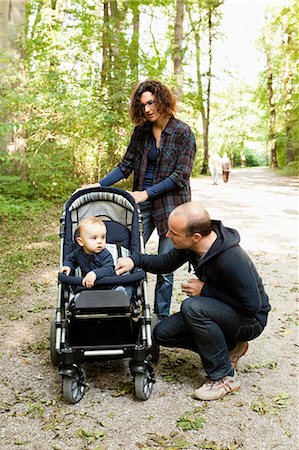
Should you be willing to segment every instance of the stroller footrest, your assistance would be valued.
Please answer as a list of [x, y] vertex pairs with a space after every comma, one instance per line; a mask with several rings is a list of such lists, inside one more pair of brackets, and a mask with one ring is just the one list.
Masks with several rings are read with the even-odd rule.
[[88, 357], [88, 356], [92, 357], [97, 356], [109, 356], [124, 355], [125, 352], [124, 349], [117, 349], [119, 350], [113, 349], [108, 349], [106, 350], [85, 350], [84, 352], [84, 356]]
[[78, 296], [75, 301], [74, 310], [75, 314], [80, 313], [88, 313], [92, 311], [94, 312], [107, 311], [115, 310], [124, 312], [130, 310], [130, 300], [125, 292], [113, 290], [87, 290], [81, 292]]

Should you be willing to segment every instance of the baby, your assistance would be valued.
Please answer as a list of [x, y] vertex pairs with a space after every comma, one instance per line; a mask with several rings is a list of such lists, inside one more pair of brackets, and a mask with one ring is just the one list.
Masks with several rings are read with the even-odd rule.
[[82, 284], [87, 288], [93, 287], [96, 280], [105, 277], [115, 275], [113, 258], [110, 252], [105, 248], [106, 242], [106, 227], [103, 221], [96, 217], [88, 217], [79, 223], [77, 230], [77, 241], [80, 247], [77, 248], [66, 257], [63, 263], [62, 272], [68, 275], [72, 270], [79, 266], [82, 272], [83, 278]]

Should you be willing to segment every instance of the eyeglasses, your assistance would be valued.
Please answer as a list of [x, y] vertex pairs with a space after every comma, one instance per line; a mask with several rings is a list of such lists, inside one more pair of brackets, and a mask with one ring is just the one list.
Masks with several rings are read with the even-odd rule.
[[145, 110], [146, 106], [147, 107], [150, 109], [151, 109], [153, 104], [155, 104], [156, 101], [154, 100], [149, 100], [147, 103], [143, 104], [141, 104], [141, 109], [144, 110]]

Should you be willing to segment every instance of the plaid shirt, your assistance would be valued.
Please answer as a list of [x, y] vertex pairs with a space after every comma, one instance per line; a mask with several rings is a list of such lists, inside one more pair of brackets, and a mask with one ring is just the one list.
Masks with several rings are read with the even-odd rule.
[[[176, 188], [157, 197], [152, 199], [153, 211], [153, 219], [159, 235], [165, 235], [168, 229], [167, 219], [171, 211], [176, 207], [181, 204], [191, 200], [191, 192], [189, 179], [192, 171], [196, 150], [196, 146], [194, 134], [188, 125], [172, 116], [162, 133], [156, 167], [153, 182], [153, 186], [164, 180], [169, 178], [176, 184]], [[135, 127], [132, 137], [126, 152], [119, 166], [126, 178], [134, 171], [134, 175], [133, 190], [143, 190], [143, 186], [144, 178], [147, 166], [147, 158], [152, 146], [153, 141], [152, 126], [148, 121], [145, 125]]]

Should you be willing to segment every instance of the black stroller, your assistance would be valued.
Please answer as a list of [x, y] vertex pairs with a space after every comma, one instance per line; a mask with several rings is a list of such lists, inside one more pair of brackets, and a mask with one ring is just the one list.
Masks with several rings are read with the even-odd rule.
[[[130, 358], [129, 367], [134, 379], [136, 397], [141, 400], [146, 400], [151, 396], [154, 380], [154, 373], [151, 361], [151, 349], [152, 345], [150, 307], [147, 298], [145, 273], [139, 269], [134, 269], [131, 273], [119, 276], [106, 277], [96, 281], [96, 286], [91, 289], [83, 288], [79, 270], [69, 276], [60, 273], [58, 279], [58, 293], [56, 315], [51, 324], [50, 341], [51, 360], [54, 365], [59, 366], [59, 372], [62, 377], [64, 399], [70, 403], [78, 403], [84, 395], [86, 384], [86, 374], [80, 362], [126, 358]], [[60, 232], [61, 243], [60, 262], [76, 247], [76, 231], [79, 222], [90, 216], [96, 216], [103, 220], [107, 229], [107, 248], [111, 253], [115, 261], [119, 256], [127, 256], [134, 251], [144, 251], [142, 223], [141, 216], [132, 196], [125, 191], [115, 188], [99, 187], [80, 190], [74, 193], [65, 204], [61, 219]], [[133, 286], [133, 293], [131, 299], [124, 292], [111, 289], [115, 285]]]

